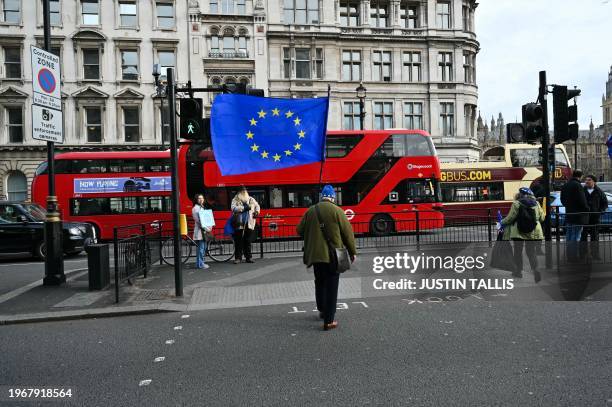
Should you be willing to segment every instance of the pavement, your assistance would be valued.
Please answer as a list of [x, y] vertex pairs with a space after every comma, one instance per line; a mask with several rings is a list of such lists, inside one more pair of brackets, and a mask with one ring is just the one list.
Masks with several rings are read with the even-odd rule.
[[[107, 290], [89, 292], [86, 256], [68, 259], [66, 263], [67, 283], [60, 286], [43, 287], [41, 278], [44, 274], [43, 264], [25, 260], [0, 262], [0, 286], [5, 287], [0, 293], [0, 324], [8, 324], [151, 313], [223, 309], [308, 302], [313, 299], [314, 285], [311, 271], [307, 271], [301, 261], [301, 253], [268, 255], [252, 264], [216, 263], [210, 260], [208, 270], [195, 270], [192, 262], [184, 266], [183, 275], [184, 296], [175, 297], [175, 281], [173, 268], [166, 265], [154, 265], [146, 278], [140, 276], [120, 285], [119, 303], [115, 303], [114, 282]], [[542, 281], [536, 283], [532, 274], [525, 273], [524, 278], [514, 280], [512, 291], [501, 287], [428, 287], [408, 290], [414, 301], [424, 298], [443, 298], [452, 294], [479, 293], [484, 299], [499, 301], [522, 301], [578, 300], [595, 301], [612, 299], [612, 271], [610, 259], [598, 264], [579, 265], [575, 269], [562, 273], [559, 269], [542, 270]], [[404, 250], [415, 256], [431, 255], [460, 257], [471, 254], [490, 255], [491, 247], [486, 243], [461, 245], [444, 244], [424, 246], [416, 252], [415, 247], [395, 248], [383, 247], [362, 250], [352, 270], [344, 276], [339, 293], [339, 299], [354, 299], [406, 295], [407, 291], [371, 289], [375, 279], [382, 276], [371, 273], [374, 257], [391, 257]], [[434, 269], [410, 273], [382, 274], [384, 281], [399, 281], [403, 278], [415, 280], [415, 287], [420, 286], [422, 280], [476, 279], [483, 280], [507, 280], [512, 275], [504, 271], [487, 269], [481, 272], [458, 273], [453, 271]]]

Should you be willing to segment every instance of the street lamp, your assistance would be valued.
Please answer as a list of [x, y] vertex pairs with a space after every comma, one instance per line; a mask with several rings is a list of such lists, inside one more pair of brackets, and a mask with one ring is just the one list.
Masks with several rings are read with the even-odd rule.
[[161, 107], [161, 111], [160, 115], [161, 119], [161, 147], [163, 151], [165, 149], [164, 138], [165, 130], [164, 109], [163, 107], [166, 90], [166, 86], [159, 80], [161, 73], [161, 68], [160, 64], [153, 64], [153, 70], [152, 75], [154, 76], [156, 89], [156, 96], [160, 99]]
[[357, 97], [359, 99], [360, 111], [360, 129], [364, 131], [365, 109], [365, 105], [366, 91], [367, 91], [362, 82], [361, 81], [359, 85], [356, 89]]

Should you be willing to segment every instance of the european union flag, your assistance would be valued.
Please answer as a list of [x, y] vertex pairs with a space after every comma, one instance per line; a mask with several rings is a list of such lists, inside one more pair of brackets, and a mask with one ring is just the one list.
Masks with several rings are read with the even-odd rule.
[[214, 156], [220, 168], [222, 175], [232, 175], [285, 168], [323, 161], [328, 108], [328, 98], [298, 99], [265, 98], [234, 94], [225, 94], [215, 97], [211, 113], [211, 130]]

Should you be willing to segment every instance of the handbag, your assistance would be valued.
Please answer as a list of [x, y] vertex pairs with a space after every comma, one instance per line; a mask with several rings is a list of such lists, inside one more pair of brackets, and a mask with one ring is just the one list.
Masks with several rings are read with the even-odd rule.
[[319, 205], [315, 205], [315, 208], [320, 228], [326, 241], [329, 253], [330, 261], [330, 266], [332, 270], [338, 273], [343, 273], [348, 270], [349, 270], [351, 265], [350, 258], [348, 251], [345, 247], [337, 248], [333, 246], [324, 223], [322, 220], [320, 212]]
[[496, 269], [512, 272], [514, 272], [516, 267], [512, 253], [512, 249], [511, 242], [507, 240], [503, 240], [503, 231], [499, 230], [497, 240], [495, 243], [491, 254], [491, 258], [489, 266]]

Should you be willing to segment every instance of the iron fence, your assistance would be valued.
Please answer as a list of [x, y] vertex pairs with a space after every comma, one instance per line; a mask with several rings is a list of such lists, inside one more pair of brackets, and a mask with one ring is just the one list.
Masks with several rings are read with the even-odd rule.
[[113, 234], [115, 279], [115, 302], [119, 303], [119, 292], [121, 283], [126, 281], [131, 284], [130, 279], [141, 274], [146, 278], [153, 264], [161, 261], [162, 226], [162, 222], [155, 222], [144, 224], [130, 225], [114, 228]]

